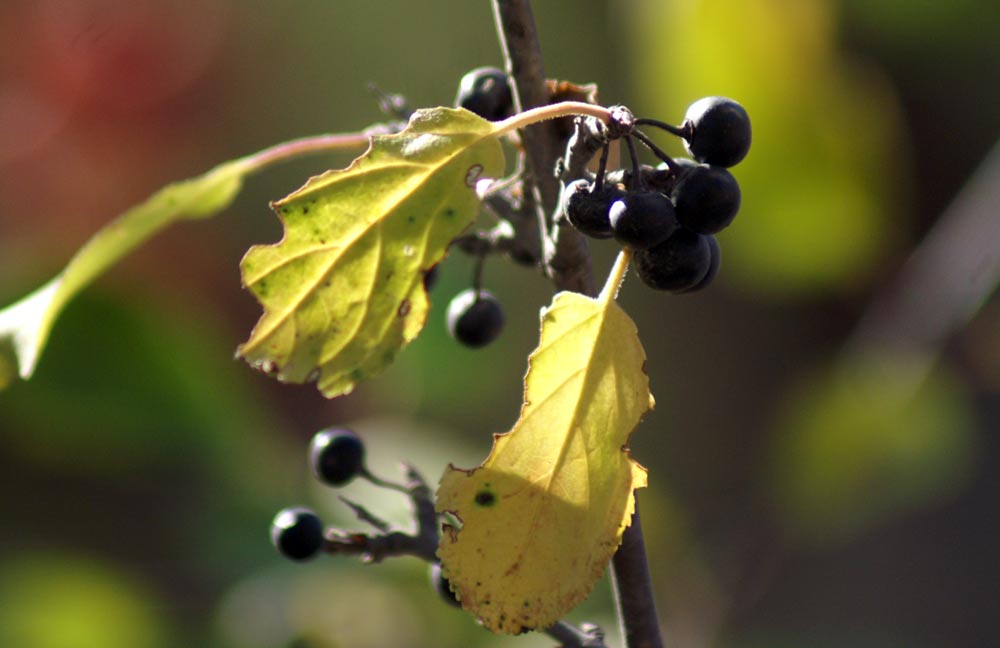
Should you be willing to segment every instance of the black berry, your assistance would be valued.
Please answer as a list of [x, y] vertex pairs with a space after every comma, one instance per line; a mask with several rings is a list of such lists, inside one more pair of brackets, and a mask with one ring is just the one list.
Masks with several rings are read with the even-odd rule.
[[505, 320], [503, 310], [498, 300], [488, 291], [470, 288], [456, 295], [450, 302], [447, 312], [447, 328], [452, 337], [464, 345], [473, 348], [478, 348], [488, 344], [498, 337], [503, 328]]
[[461, 607], [461, 604], [456, 594], [452, 591], [448, 579], [444, 577], [439, 563], [433, 563], [430, 568], [429, 572], [431, 583], [438, 595], [446, 602], [455, 607]]
[[746, 156], [751, 144], [751, 127], [749, 117], [743, 107], [733, 100], [723, 97], [714, 96], [701, 99], [690, 105], [686, 113], [684, 125], [690, 131], [686, 141], [686, 148], [697, 161], [729, 168], [738, 163]]
[[439, 268], [440, 264], [438, 263], [431, 267], [424, 273], [423, 280], [423, 285], [426, 292], [430, 292], [437, 283], [439, 276]]
[[301, 507], [294, 507], [280, 510], [271, 523], [271, 536], [272, 542], [280, 554], [290, 559], [298, 561], [310, 559], [316, 555], [323, 543], [323, 526], [317, 515], [311, 510]]
[[673, 205], [667, 197], [656, 191], [644, 191], [628, 194], [613, 202], [609, 210], [609, 218], [614, 237], [619, 243], [634, 249], [646, 249], [657, 245], [667, 239], [677, 226]]
[[586, 179], [579, 179], [572, 182], [565, 187], [562, 197], [562, 209], [568, 221], [580, 232], [591, 237], [601, 239], [610, 238], [612, 234], [609, 216], [609, 210], [612, 203], [616, 200], [624, 196], [624, 192], [614, 186], [606, 185], [596, 192], [593, 183]]
[[659, 245], [646, 250], [636, 251], [633, 256], [633, 265], [640, 279], [648, 286], [654, 289], [678, 292], [689, 290], [698, 285], [707, 275], [711, 266], [711, 250], [708, 236], [702, 235], [683, 228], [678, 228], [668, 239]]
[[710, 252], [710, 264], [707, 274], [698, 282], [689, 288], [677, 292], [687, 293], [699, 291], [711, 284], [717, 274], [720, 264], [721, 259], [720, 250], [717, 240], [714, 236], [709, 235], [705, 237], [708, 240]]
[[741, 201], [741, 191], [736, 179], [725, 168], [707, 165], [699, 165], [684, 170], [671, 193], [677, 219], [680, 224], [689, 229], [702, 234], [711, 234], [720, 231], [729, 225], [735, 217], [739, 209]]
[[309, 462], [313, 473], [321, 481], [331, 486], [343, 486], [360, 474], [364, 469], [365, 448], [362, 441], [353, 431], [343, 428], [330, 428], [316, 433], [312, 439], [309, 449]]
[[490, 67], [481, 67], [466, 73], [461, 79], [458, 93], [455, 104], [491, 121], [500, 120], [510, 115], [513, 109], [513, 101], [511, 89], [507, 75], [501, 69]]

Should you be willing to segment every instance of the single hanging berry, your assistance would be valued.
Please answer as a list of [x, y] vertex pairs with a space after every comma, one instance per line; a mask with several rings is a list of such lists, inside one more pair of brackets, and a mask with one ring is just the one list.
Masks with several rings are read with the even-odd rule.
[[703, 98], [691, 104], [687, 110], [682, 128], [686, 128], [689, 132], [685, 142], [687, 149], [695, 159], [701, 162], [723, 167], [730, 167], [740, 162], [746, 156], [751, 144], [751, 127], [748, 114], [740, 104], [729, 98], [713, 96]]
[[709, 237], [679, 227], [668, 239], [659, 245], [646, 250], [636, 251], [632, 258], [633, 266], [641, 280], [652, 289], [676, 292], [688, 291], [696, 287], [709, 273], [712, 261]]
[[471, 288], [456, 295], [449, 304], [446, 319], [448, 331], [454, 339], [471, 348], [479, 348], [488, 344], [498, 337], [503, 328], [505, 319], [502, 307], [497, 299], [488, 291]]
[[641, 191], [634, 193], [630, 193], [613, 202], [609, 210], [609, 218], [614, 237], [618, 242], [633, 249], [644, 249], [656, 246], [668, 238], [677, 226], [673, 205], [667, 197], [656, 191]]
[[582, 233], [593, 238], [606, 239], [612, 236], [609, 214], [611, 204], [626, 194], [615, 186], [606, 185], [596, 192], [592, 182], [586, 179], [576, 179], [564, 188], [562, 196], [562, 211], [572, 226]]
[[741, 201], [741, 190], [736, 180], [726, 168], [702, 164], [684, 170], [671, 192], [671, 198], [675, 206], [676, 217], [681, 225], [693, 231], [703, 234], [715, 234], [731, 224], [739, 209]]
[[700, 291], [712, 283], [718, 272], [721, 261], [721, 254], [719, 244], [714, 236], [709, 235], [705, 237], [709, 242], [710, 262], [708, 271], [704, 277], [694, 285], [688, 288], [676, 292], [680, 293], [687, 293]]
[[313, 474], [321, 481], [331, 486], [337, 487], [345, 485], [364, 471], [365, 448], [360, 438], [351, 430], [344, 428], [330, 428], [316, 433], [312, 438], [309, 449], [309, 461]]
[[273, 519], [271, 527], [271, 535], [272, 543], [281, 554], [290, 559], [298, 561], [310, 559], [318, 553], [323, 543], [323, 526], [318, 516], [312, 510], [302, 507], [291, 507], [281, 510]]
[[504, 71], [493, 67], [481, 67], [466, 73], [461, 79], [455, 105], [468, 110], [490, 121], [502, 120], [511, 114], [513, 110], [513, 96], [508, 77]]

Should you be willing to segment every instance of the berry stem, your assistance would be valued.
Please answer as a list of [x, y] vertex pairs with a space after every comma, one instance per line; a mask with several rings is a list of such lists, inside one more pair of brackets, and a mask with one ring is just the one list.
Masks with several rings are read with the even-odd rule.
[[481, 254], [477, 257], [474, 271], [472, 285], [476, 294], [476, 300], [478, 303], [482, 286], [482, 278], [485, 261], [485, 254]]
[[603, 190], [605, 177], [610, 150], [610, 143], [605, 143], [603, 147], [592, 189], [592, 194]]
[[654, 143], [650, 138], [640, 131], [636, 129], [632, 134], [633, 135], [648, 148], [660, 159], [667, 164], [670, 169], [675, 169], [677, 164], [672, 157], [667, 154]]
[[606, 304], [612, 300], [616, 299], [628, 268], [631, 257], [631, 250], [625, 246], [619, 253], [605, 284], [598, 298], [599, 301]]
[[629, 190], [636, 190], [640, 188], [644, 185], [641, 174], [640, 163], [633, 139], [630, 135], [626, 135], [624, 139], [627, 145], [632, 165], [632, 173], [628, 183]]
[[561, 117], [582, 115], [595, 117], [606, 123], [611, 120], [611, 113], [606, 107], [583, 102], [567, 101], [537, 107], [514, 115], [500, 122], [496, 122], [494, 135], [499, 136], [544, 121]]
[[690, 136], [690, 129], [688, 125], [675, 126], [659, 120], [648, 118], [637, 118], [634, 122], [636, 126], [643, 125], [650, 125], [659, 128], [679, 137], [686, 139]]
[[363, 467], [358, 475], [376, 486], [396, 491], [407, 494], [411, 493], [411, 488], [407, 486], [386, 480], [379, 477], [370, 472], [367, 467]]

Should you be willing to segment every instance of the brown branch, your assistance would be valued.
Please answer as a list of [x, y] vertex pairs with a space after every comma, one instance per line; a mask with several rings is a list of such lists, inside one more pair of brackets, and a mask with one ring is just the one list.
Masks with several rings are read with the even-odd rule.
[[[414, 467], [405, 464], [404, 469], [407, 482], [405, 488], [414, 509], [414, 517], [417, 523], [417, 531], [413, 535], [397, 531], [371, 535], [334, 529], [327, 530], [322, 551], [334, 555], [358, 555], [368, 562], [379, 562], [387, 557], [407, 555], [414, 556], [433, 562], [437, 560], [438, 535], [437, 516], [435, 509], [432, 491], [424, 479]], [[368, 518], [371, 514], [349, 503], [351, 507], [363, 520], [371, 522]]]
[[[561, 187], [555, 175], [556, 162], [562, 155], [564, 146], [552, 121], [534, 125], [522, 131], [522, 141], [526, 154], [526, 192], [537, 193], [538, 216], [539, 228], [543, 235], [545, 269], [558, 290], [568, 290], [593, 295], [597, 290], [592, 277], [589, 251], [585, 238], [575, 230], [568, 228], [553, 228], [554, 215], [558, 206]], [[493, 0], [493, 9], [507, 71], [513, 81], [515, 109], [520, 111], [548, 104], [550, 100], [537, 32], [529, 0]]]
[[663, 644], [659, 626], [638, 506], [637, 502], [631, 524], [623, 534], [622, 543], [612, 560], [611, 572], [621, 629], [628, 648], [661, 648]]
[[[551, 123], [542, 123], [525, 130], [522, 134], [530, 180], [535, 184], [540, 206], [544, 211], [540, 218], [543, 234], [552, 231], [552, 238], [544, 236], [546, 268], [557, 289], [574, 291], [594, 296], [598, 292], [593, 280], [591, 260], [585, 238], [573, 228], [554, 226], [556, 211], [559, 203], [560, 184], [555, 175], [556, 162], [566, 149]], [[662, 646], [638, 508], [612, 563], [612, 574], [623, 632], [628, 648], [653, 648]], [[493, 0], [493, 7], [507, 70], [514, 82], [515, 108], [519, 110], [546, 104], [549, 100], [538, 37], [529, 0]], [[566, 160], [563, 169], [580, 168], [578, 160]]]

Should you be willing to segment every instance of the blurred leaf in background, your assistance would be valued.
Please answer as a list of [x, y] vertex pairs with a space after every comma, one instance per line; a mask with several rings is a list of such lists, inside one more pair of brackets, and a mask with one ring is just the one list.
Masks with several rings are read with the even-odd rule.
[[877, 363], [872, 355], [838, 365], [837, 369], [801, 385], [787, 402], [773, 443], [769, 476], [780, 520], [795, 538], [819, 544], [839, 543], [854, 538], [873, 523], [883, 523], [955, 494], [969, 483], [976, 466], [976, 437], [965, 387], [942, 366], [926, 377], [921, 369], [901, 360]]
[[162, 605], [148, 589], [106, 562], [76, 555], [24, 552], [0, 565], [0, 645], [36, 648], [165, 648], [171, 645], [167, 625], [158, 612]]

